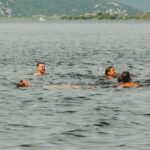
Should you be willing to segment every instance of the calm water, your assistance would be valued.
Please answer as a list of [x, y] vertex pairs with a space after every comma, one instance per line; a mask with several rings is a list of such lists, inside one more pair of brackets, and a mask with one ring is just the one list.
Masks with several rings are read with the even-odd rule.
[[[104, 22], [84, 22], [80, 21], [68, 22], [63, 22], [59, 21], [53, 22], [4, 22], [0, 21], [0, 66], [1, 70], [0, 77], [0, 149], [3, 150], [99, 150], [149, 150], [150, 144], [150, 55], [150, 22], [138, 22], [134, 21], [128, 22], [114, 22], [108, 21]], [[113, 87], [117, 80], [100, 82], [96, 89], [88, 89], [89, 84], [94, 84], [104, 73], [105, 67], [113, 65], [119, 73], [125, 70], [129, 70], [133, 76], [133, 80], [140, 82], [143, 86], [139, 88], [127, 89], [117, 88]], [[51, 84], [62, 84], [60, 83], [78, 84], [82, 87], [79, 89], [43, 89], [43, 86]], [[34, 77], [35, 66], [38, 61], [45, 62], [47, 75], [43, 77]], [[28, 79], [32, 86], [28, 89], [17, 89], [14, 84], [21, 79]]]

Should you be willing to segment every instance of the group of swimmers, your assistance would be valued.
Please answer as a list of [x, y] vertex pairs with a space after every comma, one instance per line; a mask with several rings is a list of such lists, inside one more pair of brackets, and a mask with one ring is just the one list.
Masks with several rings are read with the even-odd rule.
[[[36, 68], [36, 70], [34, 74], [32, 75], [37, 76], [44, 76], [46, 74], [45, 71], [45, 64], [40, 62], [41, 63], [37, 63]], [[59, 85], [54, 85], [44, 86], [45, 90], [47, 88], [79, 88], [79, 85], [66, 84], [63, 84]], [[16, 84], [16, 86], [17, 88], [22, 87], [30, 87], [30, 85], [28, 81], [29, 80], [20, 80], [19, 83]]]
[[[105, 77], [107, 80], [111, 80], [112, 79], [117, 78], [118, 81], [117, 86], [120, 87], [126, 88], [137, 87], [139, 86], [139, 84], [132, 81], [130, 74], [128, 71], [124, 71], [121, 75], [117, 74], [116, 69], [112, 66], [110, 66], [106, 68], [105, 73]], [[36, 72], [35, 70], [34, 76], [41, 76], [45, 75], [45, 64], [43, 63], [37, 63], [36, 68]], [[81, 87], [79, 85], [63, 84], [61, 85], [51, 85], [47, 87], [58, 88], [77, 88]], [[19, 87], [29, 87], [30, 85], [28, 81], [26, 80], [20, 80], [16, 85], [17, 89]], [[91, 88], [93, 88], [96, 86], [91, 86]]]
[[109, 79], [117, 78], [118, 82], [117, 86], [125, 88], [138, 87], [139, 85], [139, 84], [132, 81], [131, 76], [129, 72], [130, 71], [126, 71], [122, 72], [122, 74], [121, 75], [117, 74], [117, 73], [114, 67], [110, 66], [106, 68], [105, 72], [105, 76], [108, 80]]
[[[43, 63], [37, 63], [36, 68], [36, 72], [35, 70], [34, 76], [41, 76], [45, 75], [45, 64]], [[28, 81], [26, 80], [20, 80], [19, 83], [16, 84], [17, 89], [19, 87], [29, 87], [30, 85]]]

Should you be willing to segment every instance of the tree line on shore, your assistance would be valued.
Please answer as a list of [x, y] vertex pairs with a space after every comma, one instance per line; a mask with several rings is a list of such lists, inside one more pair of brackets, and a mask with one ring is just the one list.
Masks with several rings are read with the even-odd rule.
[[66, 20], [89, 20], [93, 19], [100, 20], [106, 19], [115, 20], [127, 20], [129, 19], [150, 20], [150, 12], [143, 13], [131, 15], [123, 14], [112, 13], [114, 14], [99, 12], [98, 12], [96, 13], [86, 13], [81, 15], [75, 16], [62, 15], [58, 16], [59, 15], [48, 16], [38, 15], [30, 17], [4, 17], [0, 16], [1, 20], [2, 18], [9, 19], [31, 19], [36, 20], [40, 18], [41, 16], [45, 18], [45, 20], [61, 19]]

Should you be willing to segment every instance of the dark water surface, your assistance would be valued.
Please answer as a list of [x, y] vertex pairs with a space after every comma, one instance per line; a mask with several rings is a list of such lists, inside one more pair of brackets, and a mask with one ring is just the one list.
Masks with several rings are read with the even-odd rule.
[[[80, 21], [68, 22], [55, 21], [57, 22], [0, 22], [0, 66], [1, 70], [0, 77], [0, 149], [5, 150], [103, 150], [149, 150], [150, 146], [150, 52], [150, 22], [139, 22], [134, 21], [128, 22], [84, 22]], [[140, 82], [143, 86], [139, 88], [128, 89], [116, 88], [112, 86], [117, 82], [116, 80], [104, 82], [100, 82], [96, 89], [89, 89], [88, 86], [95, 83], [104, 73], [105, 68], [112, 64], [120, 74], [123, 70], [129, 70], [133, 76], [133, 80]], [[63, 84], [61, 83], [78, 84], [82, 87], [78, 89], [66, 89], [60, 88], [43, 89], [43, 86], [51, 84]], [[47, 75], [43, 77], [36, 77], [32, 75], [34, 72], [37, 61], [45, 62]], [[14, 84], [21, 79], [28, 79], [32, 86], [28, 89], [17, 89]]]

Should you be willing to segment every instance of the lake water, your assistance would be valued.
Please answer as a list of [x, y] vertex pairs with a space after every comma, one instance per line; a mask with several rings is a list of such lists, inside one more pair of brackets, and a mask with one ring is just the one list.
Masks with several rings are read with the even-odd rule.
[[[72, 21], [30, 22], [0, 21], [0, 110], [0, 149], [5, 150], [103, 150], [149, 150], [150, 146], [150, 51], [150, 21], [144, 21]], [[105, 68], [111, 65], [113, 65], [119, 73], [126, 70], [130, 71], [134, 81], [140, 82], [143, 86], [138, 88], [126, 89], [120, 88], [116, 88], [112, 85], [117, 84], [117, 80], [100, 82], [95, 89], [88, 89], [89, 85], [94, 84], [100, 77], [104, 75]], [[34, 73], [36, 64], [39, 60], [46, 64], [46, 69], [47, 75], [40, 77], [36, 77], [32, 75]], [[80, 85], [80, 89], [69, 89], [57, 88], [45, 89], [42, 87], [52, 84], [63, 84], [61, 83], [76, 84]], [[31, 87], [27, 89], [16, 88], [15, 83], [22, 79], [26, 79], [30, 81]]]

